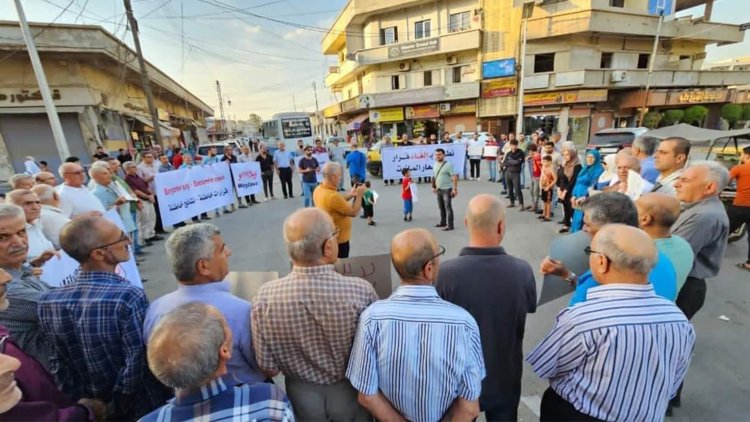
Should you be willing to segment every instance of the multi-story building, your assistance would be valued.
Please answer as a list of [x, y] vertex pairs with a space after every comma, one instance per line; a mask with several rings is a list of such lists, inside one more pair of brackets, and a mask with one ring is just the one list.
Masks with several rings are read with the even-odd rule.
[[[81, 158], [84, 163], [88, 163], [97, 146], [104, 146], [106, 150], [115, 151], [120, 148], [134, 147], [139, 150], [149, 148], [155, 143], [155, 134], [145, 95], [141, 88], [140, 72], [134, 50], [99, 26], [31, 24], [31, 28], [61, 122], [70, 153]], [[0, 179], [5, 180], [14, 173], [23, 171], [25, 157], [30, 155], [48, 162], [51, 169], [56, 169], [60, 159], [18, 22], [0, 22], [0, 131]], [[205, 117], [213, 115], [213, 110], [205, 103], [154, 66], [147, 63], [147, 68], [160, 121], [159, 129], [164, 147], [181, 143], [185, 145], [206, 140]]]
[[[718, 122], [720, 105], [734, 100], [730, 86], [750, 83], [750, 72], [723, 70], [702, 70], [707, 45], [737, 43], [743, 41], [744, 33], [737, 25], [711, 22], [712, 0], [538, 0], [528, 21], [527, 43], [524, 74], [524, 130], [529, 132], [541, 127], [548, 132], [557, 130], [579, 144], [586, 143], [591, 134], [608, 127], [632, 126], [638, 123], [639, 113], [644, 104], [650, 112], [702, 104], [710, 110], [705, 125], [714, 127]], [[645, 88], [649, 80], [649, 64], [658, 27], [660, 5], [664, 7], [664, 20], [660, 30], [653, 71], [650, 77], [650, 91], [646, 94]], [[708, 4], [702, 17], [678, 16], [674, 13], [704, 3]]]
[[351, 0], [339, 14], [322, 42], [322, 53], [336, 57], [337, 64], [331, 67], [325, 83], [341, 101], [323, 110], [325, 118], [334, 117], [345, 124], [347, 131], [379, 136], [389, 134], [393, 137], [406, 133], [413, 135], [477, 130], [476, 110], [479, 93], [480, 68], [478, 58], [481, 45], [481, 19], [480, 0]]

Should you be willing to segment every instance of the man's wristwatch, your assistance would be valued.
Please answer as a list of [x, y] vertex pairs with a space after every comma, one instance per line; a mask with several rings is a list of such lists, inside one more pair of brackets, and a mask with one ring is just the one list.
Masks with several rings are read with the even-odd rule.
[[565, 281], [571, 284], [573, 284], [575, 281], [577, 277], [577, 276], [574, 272], [570, 271], [567, 277], [564, 278]]

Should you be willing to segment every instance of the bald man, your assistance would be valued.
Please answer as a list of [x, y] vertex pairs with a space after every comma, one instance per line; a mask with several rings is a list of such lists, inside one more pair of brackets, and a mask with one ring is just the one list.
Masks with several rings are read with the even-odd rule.
[[659, 251], [668, 257], [675, 269], [677, 286], [677, 293], [682, 288], [693, 266], [694, 260], [693, 250], [688, 242], [680, 236], [671, 234], [671, 228], [679, 216], [680, 212], [680, 202], [672, 196], [661, 193], [647, 193], [634, 202], [638, 211], [639, 227], [653, 239]]
[[53, 187], [57, 186], [57, 181], [55, 176], [53, 173], [44, 171], [46, 172], [41, 172], [35, 175], [35, 182], [37, 186], [42, 184], [47, 185]]
[[540, 420], [575, 420], [579, 421], [602, 420], [663, 420], [669, 401], [676, 393], [689, 365], [695, 339], [693, 328], [681, 311], [670, 301], [657, 296], [649, 280], [649, 273], [657, 261], [657, 247], [646, 233], [634, 227], [616, 224], [606, 226], [596, 233], [588, 252], [591, 270], [600, 286], [589, 289], [586, 302], [565, 309], [558, 314], [554, 328], [526, 358], [538, 376], [549, 381], [550, 385], [542, 397]]
[[100, 200], [89, 191], [85, 185], [85, 171], [78, 163], [63, 163], [59, 169], [59, 173], [64, 182], [56, 188], [60, 198], [60, 209], [70, 218], [93, 212], [97, 212], [102, 214], [106, 212], [105, 208]]
[[306, 208], [291, 214], [284, 222], [283, 234], [287, 250], [293, 264], [291, 273], [281, 279], [264, 284], [260, 289], [253, 304], [252, 321], [252, 336], [256, 359], [260, 368], [270, 372], [281, 371], [285, 376], [287, 394], [292, 403], [297, 419], [313, 421], [324, 420], [367, 420], [370, 415], [357, 403], [357, 394], [345, 377], [345, 373], [358, 319], [362, 311], [378, 298], [371, 284], [364, 279], [342, 276], [336, 272], [333, 264], [338, 260], [338, 230], [328, 214], [316, 208]]
[[531, 266], [525, 261], [509, 255], [501, 245], [506, 231], [505, 206], [499, 198], [488, 194], [475, 195], [469, 202], [464, 222], [469, 234], [469, 245], [461, 250], [459, 256], [442, 264], [436, 286], [438, 292], [442, 298], [467, 310], [477, 321], [480, 331], [484, 356], [487, 367], [487, 377], [483, 380], [480, 407], [488, 420], [516, 420], [521, 391], [523, 337], [527, 313], [535, 313], [537, 300], [535, 279]]
[[604, 190], [624, 193], [632, 200], [636, 200], [642, 195], [649, 192], [653, 189], [653, 184], [646, 180], [640, 175], [641, 167], [641, 162], [633, 155], [628, 151], [622, 150], [616, 156], [616, 172], [617, 176], [610, 181], [610, 188]]
[[446, 251], [426, 229], [413, 229], [398, 233], [391, 242], [391, 258], [402, 284], [389, 298], [372, 304], [361, 316], [346, 376], [359, 392], [359, 400], [377, 420], [390, 420], [435, 421], [443, 419], [471, 421], [479, 415], [478, 401], [485, 372], [479, 329], [473, 317], [465, 309], [440, 299], [433, 285], [438, 277], [441, 257]]

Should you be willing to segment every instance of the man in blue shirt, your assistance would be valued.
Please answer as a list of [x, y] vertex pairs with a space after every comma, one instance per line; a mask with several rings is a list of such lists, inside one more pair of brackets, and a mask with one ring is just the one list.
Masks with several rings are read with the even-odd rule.
[[351, 150], [346, 158], [346, 164], [349, 170], [352, 187], [356, 181], [363, 184], [366, 179], [366, 164], [367, 158], [362, 152], [358, 150], [356, 143], [351, 143]]
[[486, 375], [478, 326], [473, 317], [463, 308], [440, 299], [434, 286], [439, 270], [439, 259], [446, 249], [438, 245], [433, 235], [425, 229], [411, 229], [395, 235], [391, 243], [391, 258], [403, 284], [389, 298], [372, 304], [361, 314], [346, 375], [359, 394], [359, 402], [378, 420], [438, 421], [443, 419], [458, 420], [472, 420], [478, 416], [481, 381]]
[[294, 198], [292, 184], [292, 177], [294, 161], [294, 154], [287, 150], [284, 142], [278, 142], [278, 148], [275, 152], [273, 158], [275, 170], [280, 179], [283, 193], [285, 199], [290, 198], [288, 197]]
[[161, 383], [175, 389], [175, 398], [163, 406], [145, 416], [141, 421], [189, 421], [198, 420], [206, 422], [235, 420], [242, 421], [275, 421], [294, 422], [294, 416], [290, 403], [282, 391], [272, 383], [241, 384], [226, 370], [232, 357], [232, 331], [218, 309], [204, 303], [193, 302], [181, 306], [169, 313], [158, 323], [148, 344], [148, 359], [150, 367]]
[[640, 162], [641, 166], [640, 175], [651, 184], [655, 184], [660, 174], [655, 166], [654, 155], [658, 141], [654, 138], [648, 137], [639, 137], [634, 140], [631, 150], [633, 154]]
[[252, 304], [231, 294], [229, 283], [224, 280], [228, 273], [228, 258], [231, 254], [231, 250], [225, 243], [218, 228], [212, 224], [200, 223], [180, 228], [174, 231], [166, 243], [167, 256], [174, 274], [178, 281], [178, 289], [156, 300], [149, 306], [144, 322], [144, 343], [147, 342], [156, 325], [164, 315], [186, 303], [199, 302], [214, 306], [221, 312], [232, 332], [232, 357], [228, 363], [228, 372], [238, 381], [250, 384], [260, 382], [276, 374], [262, 372], [257, 365], [252, 345], [251, 322]]

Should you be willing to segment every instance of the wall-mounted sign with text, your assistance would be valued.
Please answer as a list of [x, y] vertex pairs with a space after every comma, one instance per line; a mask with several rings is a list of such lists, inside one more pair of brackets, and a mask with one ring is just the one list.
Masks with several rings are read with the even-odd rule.
[[431, 38], [429, 39], [425, 39], [409, 42], [402, 43], [388, 47], [388, 59], [392, 59], [404, 57], [408, 57], [420, 55], [424, 53], [433, 52], [439, 50], [440, 46], [439, 38]]
[[507, 58], [509, 59], [504, 59], [485, 62], [482, 63], [482, 71], [484, 79], [498, 78], [502, 77], [513, 76], [516, 74], [516, 62], [515, 58]]
[[383, 108], [369, 111], [369, 116], [370, 122], [374, 123], [379, 122], [396, 122], [404, 120], [404, 109], [401, 107], [395, 107], [393, 108]]
[[482, 98], [491, 98], [504, 97], [516, 95], [517, 86], [517, 82], [516, 78], [505, 78], [497, 80], [482, 82], [481, 95]]

